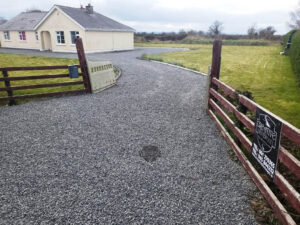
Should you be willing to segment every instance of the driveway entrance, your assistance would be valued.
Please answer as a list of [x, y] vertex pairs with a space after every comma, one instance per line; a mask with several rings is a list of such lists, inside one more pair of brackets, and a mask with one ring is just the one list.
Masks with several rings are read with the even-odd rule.
[[[91, 60], [110, 60], [122, 70], [122, 76], [118, 81], [118, 85], [99, 93], [48, 99], [11, 107], [0, 107], [0, 135], [1, 139], [0, 156], [0, 224], [230, 224], [256, 224], [247, 196], [255, 190], [255, 186], [249, 179], [242, 167], [230, 159], [227, 153], [228, 147], [212, 121], [205, 112], [205, 97], [207, 77], [165, 65], [136, 59], [143, 54], [173, 51], [175, 49], [161, 49], [139, 48], [134, 51], [86, 55]], [[63, 57], [78, 57], [74, 54], [61, 54], [33, 51], [0, 50], [2, 51], [36, 55]]]

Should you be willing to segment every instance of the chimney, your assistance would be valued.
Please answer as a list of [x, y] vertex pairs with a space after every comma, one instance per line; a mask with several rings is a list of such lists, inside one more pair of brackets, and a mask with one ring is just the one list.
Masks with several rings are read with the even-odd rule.
[[89, 14], [93, 14], [93, 6], [91, 6], [90, 2], [86, 7], [86, 12]]

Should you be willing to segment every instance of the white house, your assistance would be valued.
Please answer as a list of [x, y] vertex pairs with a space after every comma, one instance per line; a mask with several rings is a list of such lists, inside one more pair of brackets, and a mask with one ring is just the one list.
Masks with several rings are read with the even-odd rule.
[[0, 26], [0, 35], [1, 47], [8, 48], [35, 49], [43, 51], [48, 50], [55, 52], [77, 52], [74, 41], [76, 37], [80, 36], [83, 42], [84, 48], [86, 52], [101, 52], [106, 51], [129, 50], [134, 49], [134, 29], [93, 11], [93, 7], [89, 4], [84, 8], [74, 8], [65, 6], [55, 5], [51, 8], [49, 12], [38, 11], [24, 12], [18, 15]]

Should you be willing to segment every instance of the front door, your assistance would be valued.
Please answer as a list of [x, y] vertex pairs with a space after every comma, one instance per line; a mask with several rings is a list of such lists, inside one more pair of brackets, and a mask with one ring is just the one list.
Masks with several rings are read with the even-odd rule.
[[42, 42], [42, 49], [45, 50], [52, 50], [51, 37], [50, 32], [48, 31], [43, 31], [41, 32]]

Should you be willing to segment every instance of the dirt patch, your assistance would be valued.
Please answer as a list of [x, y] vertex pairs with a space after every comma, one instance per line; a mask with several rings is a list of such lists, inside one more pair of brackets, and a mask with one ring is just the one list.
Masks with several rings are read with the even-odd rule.
[[158, 157], [161, 157], [161, 153], [157, 146], [154, 146], [150, 145], [148, 146], [144, 146], [140, 152], [139, 151], [139, 155], [143, 158], [148, 162], [152, 162], [156, 161]]

